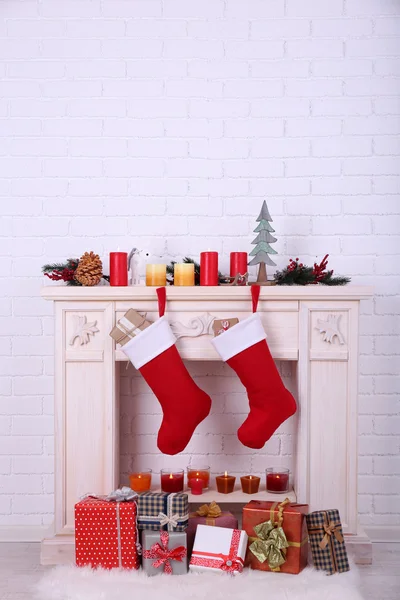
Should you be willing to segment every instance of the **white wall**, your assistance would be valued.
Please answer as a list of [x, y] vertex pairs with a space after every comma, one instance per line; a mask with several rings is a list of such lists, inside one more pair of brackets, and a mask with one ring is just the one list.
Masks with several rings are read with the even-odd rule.
[[51, 304], [39, 299], [41, 264], [94, 249], [105, 258], [115, 248], [147, 247], [167, 260], [189, 254], [195, 258], [208, 245], [220, 252], [223, 270], [231, 249], [250, 250], [251, 233], [263, 198], [267, 198], [277, 233], [278, 267], [297, 255], [309, 263], [329, 252], [333, 269], [352, 276], [354, 283], [375, 285], [375, 300], [362, 303], [360, 386], [360, 509], [364, 524], [400, 525], [400, 410], [399, 395], [400, 172], [399, 149], [400, 3], [396, 0], [107, 0], [2, 0], [0, 7], [0, 199], [3, 216], [0, 223], [0, 435], [0, 525], [39, 525], [52, 520], [53, 461], [52, 456], [53, 325]]

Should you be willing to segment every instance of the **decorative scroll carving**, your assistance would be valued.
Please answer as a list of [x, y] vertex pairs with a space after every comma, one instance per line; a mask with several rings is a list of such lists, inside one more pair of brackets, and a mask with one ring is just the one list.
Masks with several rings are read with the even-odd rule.
[[171, 328], [177, 339], [184, 337], [197, 337], [208, 334], [213, 335], [212, 325], [216, 317], [213, 316], [208, 313], [203, 314], [203, 315], [190, 319], [188, 323], [184, 324], [180, 322], [175, 321], [170, 323]]
[[73, 315], [74, 321], [74, 326], [75, 326], [73, 335], [71, 336], [69, 344], [73, 346], [76, 338], [78, 338], [80, 345], [84, 345], [90, 343], [90, 336], [94, 336], [95, 333], [99, 332], [99, 330], [96, 326], [98, 320], [88, 323], [86, 315], [83, 316]]
[[344, 338], [339, 329], [339, 322], [341, 315], [339, 314], [329, 314], [326, 320], [318, 319], [317, 322], [317, 328], [320, 332], [324, 334], [322, 340], [328, 343], [333, 343], [335, 335], [342, 346], [345, 342]]

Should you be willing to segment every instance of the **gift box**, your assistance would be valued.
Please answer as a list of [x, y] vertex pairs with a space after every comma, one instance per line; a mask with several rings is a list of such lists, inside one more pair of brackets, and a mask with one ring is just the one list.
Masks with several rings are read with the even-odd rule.
[[139, 495], [137, 500], [138, 506], [138, 527], [141, 531], [145, 529], [155, 531], [163, 530], [180, 532], [185, 531], [188, 525], [189, 516], [188, 509], [188, 497], [186, 493], [146, 492]]
[[146, 530], [142, 532], [142, 566], [147, 575], [152, 576], [163, 572], [167, 574], [172, 574], [177, 575], [186, 574], [188, 570], [187, 561], [187, 556], [186, 533], [182, 532], [170, 532], [164, 531], [158, 532]]
[[225, 572], [233, 574], [241, 573], [243, 569], [248, 537], [245, 531], [202, 525], [198, 525], [193, 549], [189, 565], [190, 571], [205, 571], [209, 570], [217, 572]]
[[110, 336], [119, 344], [123, 346], [129, 342], [136, 335], [151, 325], [152, 323], [146, 320], [145, 316], [142, 315], [133, 309], [129, 309], [113, 328], [110, 333]]
[[[112, 494], [108, 497], [88, 497], [75, 504], [75, 543], [76, 565], [98, 567], [109, 569], [121, 567], [127, 569], [138, 569], [140, 565], [137, 548], [138, 542], [138, 533], [136, 524], [137, 512], [137, 505], [133, 499], [129, 501], [112, 500]], [[132, 499], [137, 495], [130, 489]]]
[[219, 506], [214, 501], [209, 505], [206, 504], [202, 506], [195, 512], [189, 514], [189, 518], [188, 527], [186, 531], [187, 535], [187, 542], [188, 554], [190, 557], [193, 547], [196, 533], [198, 525], [202, 525], [234, 529], [238, 529], [238, 520], [231, 512], [223, 512]]
[[308, 537], [305, 516], [308, 511], [308, 506], [304, 504], [290, 504], [289, 499], [279, 504], [265, 501], [251, 501], [243, 509], [243, 528], [249, 536], [249, 545], [247, 550], [245, 564], [251, 568], [264, 571], [280, 571], [286, 573], [298, 574], [307, 565], [308, 549]]
[[315, 568], [319, 570], [324, 570], [331, 574], [338, 572], [345, 572], [350, 570], [342, 529], [339, 511], [335, 509], [319, 511], [308, 514], [306, 519], [310, 541], [312, 555]]

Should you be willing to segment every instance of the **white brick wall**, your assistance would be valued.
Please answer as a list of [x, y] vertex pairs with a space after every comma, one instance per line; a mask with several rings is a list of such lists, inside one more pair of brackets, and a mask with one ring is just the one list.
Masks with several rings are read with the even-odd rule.
[[[41, 264], [93, 249], [104, 257], [115, 247], [145, 247], [167, 260], [189, 254], [195, 257], [207, 245], [221, 252], [222, 269], [226, 270], [231, 249], [250, 249], [251, 233], [262, 199], [267, 198], [276, 225], [279, 268], [294, 254], [308, 263], [330, 251], [332, 268], [352, 276], [354, 283], [375, 285], [375, 299], [362, 303], [360, 385], [360, 508], [362, 523], [379, 525], [400, 524], [399, 492], [400, 410], [399, 332], [400, 170], [398, 135], [400, 131], [400, 7], [397, 0], [202, 0], [2, 0], [0, 8], [0, 201], [2, 216], [0, 230], [0, 525], [38, 525], [52, 520], [52, 306], [38, 298]], [[219, 430], [200, 429], [190, 446], [195, 457], [202, 454], [206, 435], [214, 470], [220, 470], [237, 450], [233, 433], [244, 399], [235, 379], [220, 365], [189, 367], [214, 397], [214, 410], [226, 415]], [[133, 467], [131, 432], [152, 430], [159, 419], [157, 407], [139, 377], [124, 376], [123, 412], [131, 417], [124, 422], [121, 472]], [[291, 461], [291, 437], [288, 431], [279, 434], [267, 445], [268, 460]], [[242, 449], [240, 470], [263, 470], [266, 456]], [[139, 436], [137, 451], [146, 455], [155, 451], [153, 438]], [[140, 410], [132, 413], [131, 389]]]

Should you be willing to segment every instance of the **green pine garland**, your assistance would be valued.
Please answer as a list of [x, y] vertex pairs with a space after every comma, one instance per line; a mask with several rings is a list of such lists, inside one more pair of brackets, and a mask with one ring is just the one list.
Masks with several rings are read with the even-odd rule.
[[351, 281], [350, 277], [340, 276], [333, 277], [333, 270], [327, 271], [326, 268], [328, 261], [328, 256], [327, 254], [318, 266], [315, 262], [313, 268], [300, 263], [298, 257], [296, 260], [290, 259], [289, 265], [281, 271], [277, 271], [274, 275], [274, 279], [277, 285], [301, 285], [320, 284], [330, 286], [340, 286], [345, 285]]

